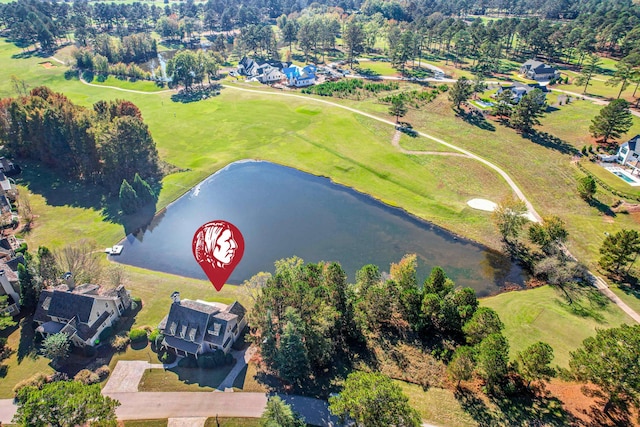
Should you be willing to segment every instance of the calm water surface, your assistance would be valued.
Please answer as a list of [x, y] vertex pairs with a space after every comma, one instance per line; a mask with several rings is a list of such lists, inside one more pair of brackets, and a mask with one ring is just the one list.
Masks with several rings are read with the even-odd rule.
[[339, 261], [348, 275], [350, 281], [354, 281], [356, 271], [367, 263], [377, 264], [382, 271], [389, 271], [389, 264], [400, 260], [405, 253], [416, 253], [418, 258], [418, 279], [421, 284], [433, 266], [440, 265], [458, 285], [474, 287], [480, 296], [498, 292], [505, 284], [524, 284], [523, 270], [500, 254], [475, 243], [458, 238], [439, 228], [346, 187], [334, 184], [330, 180], [271, 163], [250, 161], [234, 163], [203, 181], [157, 216], [149, 227], [125, 238], [123, 254], [112, 259], [118, 262], [194, 278], [207, 279], [192, 255], [191, 242], [196, 229], [206, 222], [217, 219], [229, 221], [239, 228], [245, 239], [244, 257], [227, 282], [237, 285], [260, 271], [273, 271], [273, 261], [295, 255], [308, 262]]

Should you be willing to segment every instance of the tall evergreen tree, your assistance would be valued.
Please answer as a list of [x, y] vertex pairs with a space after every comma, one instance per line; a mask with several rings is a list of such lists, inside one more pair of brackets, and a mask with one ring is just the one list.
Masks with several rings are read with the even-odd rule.
[[585, 93], [589, 85], [593, 75], [597, 73], [602, 62], [599, 56], [593, 54], [588, 57], [586, 64], [582, 68], [581, 73], [576, 79], [575, 83], [580, 86], [584, 85], [583, 95]]
[[523, 96], [513, 109], [510, 121], [511, 126], [521, 132], [526, 133], [531, 131], [534, 125], [539, 125], [540, 123], [539, 118], [542, 117], [547, 106], [546, 104], [544, 95], [540, 89], [534, 89], [533, 91]]
[[292, 384], [298, 384], [309, 374], [309, 361], [306, 347], [303, 341], [301, 320], [300, 317], [293, 308], [288, 308], [285, 315], [288, 320], [284, 328], [280, 341], [277, 360], [278, 370], [280, 377]]
[[136, 173], [134, 179], [132, 186], [135, 191], [141, 205], [147, 204], [155, 201], [156, 197], [154, 193], [149, 184]]
[[640, 253], [640, 231], [624, 229], [614, 234], [606, 237], [600, 249], [601, 257], [599, 261], [600, 266], [606, 270], [618, 274], [625, 267], [632, 264]]
[[124, 213], [128, 215], [135, 213], [139, 207], [139, 201], [137, 193], [134, 188], [130, 185], [125, 178], [122, 182], [119, 193], [119, 198], [121, 207]]
[[35, 310], [40, 294], [41, 288], [40, 284], [34, 274], [32, 266], [26, 266], [23, 264], [18, 264], [18, 273], [20, 289], [20, 305], [25, 311], [30, 312]]
[[623, 99], [618, 99], [611, 102], [600, 110], [599, 114], [593, 119], [589, 129], [592, 135], [596, 138], [600, 138], [605, 145], [610, 138], [618, 138], [629, 130], [634, 122], [630, 111], [628, 102]]
[[467, 101], [473, 92], [473, 86], [472, 82], [465, 77], [461, 77], [453, 86], [449, 91], [448, 95], [449, 99], [452, 103], [454, 110], [458, 111], [460, 110], [460, 106], [463, 102]]

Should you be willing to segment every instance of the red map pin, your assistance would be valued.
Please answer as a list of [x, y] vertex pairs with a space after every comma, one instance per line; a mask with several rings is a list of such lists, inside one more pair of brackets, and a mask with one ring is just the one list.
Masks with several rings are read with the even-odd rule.
[[209, 279], [217, 291], [220, 291], [235, 268], [242, 258], [244, 251], [244, 239], [238, 228], [234, 225], [224, 220], [217, 220], [206, 223], [198, 228], [193, 238], [192, 245], [192, 249], [194, 257]]

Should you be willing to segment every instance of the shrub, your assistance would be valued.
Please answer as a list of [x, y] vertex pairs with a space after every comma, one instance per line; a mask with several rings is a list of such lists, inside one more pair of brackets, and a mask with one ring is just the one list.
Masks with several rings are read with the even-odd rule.
[[129, 337], [124, 335], [115, 335], [111, 341], [111, 345], [115, 350], [119, 352], [124, 351], [127, 347], [130, 341]]
[[21, 390], [26, 387], [35, 387], [39, 389], [47, 382], [47, 376], [42, 373], [37, 373], [32, 376], [16, 384], [13, 389], [14, 394], [16, 397]]
[[68, 381], [69, 379], [68, 375], [66, 373], [57, 371], [51, 375], [47, 377], [46, 382], [47, 383], [55, 382], [60, 381]]
[[15, 253], [22, 253], [24, 254], [27, 250], [28, 248], [27, 243], [25, 243], [23, 242], [15, 251]]
[[95, 374], [101, 379], [99, 380], [104, 380], [110, 373], [110, 369], [107, 365], [103, 365], [101, 366], [95, 370]]
[[[166, 351], [159, 357], [160, 361], [164, 364], [170, 364], [176, 361], [176, 356], [173, 352], [167, 351]], [[182, 362], [182, 360], [186, 360], [189, 358], [186, 358], [179, 361]], [[179, 366], [181, 366], [180, 364], [179, 362]]]
[[114, 331], [112, 327], [110, 325], [102, 330], [99, 336], [100, 341], [106, 341], [114, 335]]
[[7, 338], [3, 337], [0, 337], [0, 352], [4, 350], [7, 342]]
[[198, 367], [198, 363], [194, 357], [190, 355], [182, 359], [178, 362], [178, 366], [180, 367], [187, 368], [194, 368]]
[[80, 371], [74, 376], [74, 380], [77, 381], [81, 382], [86, 385], [89, 385], [94, 384], [100, 382], [100, 377], [95, 373], [87, 369], [84, 369]]
[[129, 337], [131, 342], [142, 342], [147, 340], [147, 331], [143, 329], [134, 329], [129, 332]]

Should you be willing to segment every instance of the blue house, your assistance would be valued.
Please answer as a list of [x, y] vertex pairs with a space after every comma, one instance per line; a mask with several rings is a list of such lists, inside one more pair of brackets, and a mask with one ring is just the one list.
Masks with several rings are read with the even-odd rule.
[[303, 87], [311, 85], [315, 83], [317, 67], [310, 64], [302, 68], [296, 65], [291, 66], [283, 69], [282, 71], [285, 75], [290, 86], [299, 87]]

